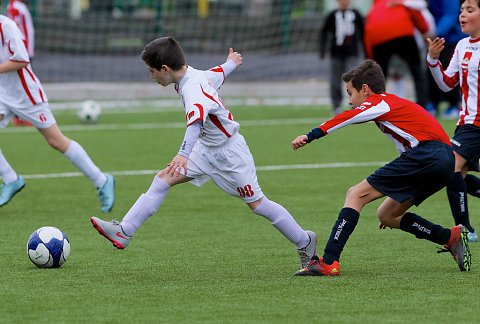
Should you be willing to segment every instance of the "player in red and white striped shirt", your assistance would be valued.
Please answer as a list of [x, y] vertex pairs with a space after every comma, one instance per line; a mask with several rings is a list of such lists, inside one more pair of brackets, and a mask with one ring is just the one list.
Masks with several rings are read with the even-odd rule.
[[[14, 21], [4, 15], [0, 15], [0, 128], [5, 128], [15, 115], [33, 124], [44, 137], [49, 145], [63, 154], [86, 176], [90, 179], [97, 189], [102, 211], [106, 212], [110, 211], [114, 203], [114, 180], [111, 175], [102, 173], [90, 158], [81, 145], [67, 137], [61, 132], [49, 107], [47, 97], [40, 81], [33, 72], [25, 45], [23, 36]], [[9, 164], [0, 150], [0, 175], [5, 183], [1, 186], [0, 201], [0, 206], [6, 205], [25, 185], [23, 178], [18, 175]]]
[[458, 83], [460, 86], [462, 99], [460, 116], [454, 136], [451, 140], [455, 157], [455, 173], [453, 179], [447, 186], [447, 194], [454, 219], [456, 224], [463, 224], [470, 231], [469, 236], [470, 241], [478, 241], [477, 233], [470, 223], [467, 199], [467, 192], [480, 198], [480, 179], [466, 172], [473, 171], [480, 171], [479, 163], [480, 153], [480, 28], [480, 0], [462, 0], [461, 5], [461, 11], [459, 19], [463, 33], [471, 35], [458, 42], [448, 67], [445, 71], [438, 59], [444, 47], [445, 39], [437, 38], [433, 40], [427, 39], [429, 46], [429, 52], [427, 58], [427, 62], [434, 79], [441, 90], [446, 92], [452, 90]]
[[471, 259], [468, 247], [467, 230], [462, 226], [457, 226], [450, 229], [432, 223], [416, 214], [406, 211], [413, 205], [417, 206], [430, 196], [445, 186], [453, 175], [454, 158], [448, 137], [439, 123], [419, 105], [391, 94], [385, 93], [385, 78], [379, 65], [375, 61], [367, 60], [342, 77], [347, 84], [347, 91], [350, 97], [350, 104], [354, 109], [342, 113], [324, 123], [307, 134], [298, 136], [292, 143], [292, 147], [296, 150], [319, 138], [348, 125], [373, 121], [377, 126], [397, 147], [400, 157], [380, 168], [360, 183], [348, 190], [344, 206], [340, 212], [324, 251], [324, 256], [295, 274], [301, 276], [315, 276], [338, 275], [340, 271], [338, 262], [342, 251], [359, 218], [360, 212], [365, 204], [388, 195], [376, 212], [380, 222], [380, 228], [398, 228], [419, 238], [445, 245], [446, 249], [451, 252], [460, 269], [465, 271], [470, 269]]
[[34, 49], [35, 43], [35, 34], [33, 21], [29, 10], [23, 0], [11, 0], [7, 6], [6, 15], [14, 21], [17, 25], [24, 36], [27, 50], [31, 60], [33, 58], [35, 53]]

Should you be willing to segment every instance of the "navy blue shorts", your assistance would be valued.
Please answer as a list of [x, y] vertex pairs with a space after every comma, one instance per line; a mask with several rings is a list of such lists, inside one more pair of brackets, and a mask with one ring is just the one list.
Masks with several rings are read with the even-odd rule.
[[454, 173], [455, 160], [451, 146], [437, 141], [427, 141], [421, 143], [416, 147], [407, 152], [402, 153], [398, 158], [378, 169], [374, 172], [366, 179], [370, 185], [384, 194], [398, 202], [402, 203], [410, 199], [412, 200], [412, 204], [418, 206], [427, 198], [447, 185]]
[[469, 170], [474, 171], [480, 171], [479, 165], [480, 151], [480, 127], [469, 124], [465, 124], [467, 125], [458, 126], [455, 131], [454, 135], [451, 141], [453, 148], [453, 150], [459, 154], [466, 159]]

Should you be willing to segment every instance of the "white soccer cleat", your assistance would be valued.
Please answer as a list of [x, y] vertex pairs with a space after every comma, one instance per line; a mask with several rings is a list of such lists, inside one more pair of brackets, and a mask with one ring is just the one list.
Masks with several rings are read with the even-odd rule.
[[104, 221], [96, 217], [91, 217], [91, 223], [100, 234], [112, 242], [115, 247], [119, 249], [123, 249], [127, 247], [130, 241], [131, 237], [125, 234], [121, 226], [117, 221], [113, 220], [109, 222]]
[[311, 231], [306, 231], [310, 239], [309, 245], [308, 243], [304, 248], [298, 249], [297, 250], [297, 251], [300, 257], [300, 269], [302, 269], [306, 268], [310, 264], [313, 257], [316, 256], [317, 234]]

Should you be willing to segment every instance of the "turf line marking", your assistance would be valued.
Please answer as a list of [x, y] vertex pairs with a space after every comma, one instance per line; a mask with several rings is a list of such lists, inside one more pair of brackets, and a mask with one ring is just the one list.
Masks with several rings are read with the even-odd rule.
[[[276, 171], [280, 170], [303, 169], [313, 169], [334, 168], [355, 167], [359, 167], [382, 166], [388, 162], [344, 162], [342, 163], [335, 163], [313, 164], [282, 165], [262, 166], [256, 167], [257, 171]], [[83, 176], [83, 173], [79, 172], [69, 172], [67, 173], [36, 174], [28, 175], [21, 175], [25, 179], [41, 179], [54, 178], [77, 177]], [[129, 171], [111, 171], [107, 173], [117, 176], [130, 175], [154, 175], [160, 170], [131, 170]]]
[[[186, 122], [167, 122], [165, 123], [144, 123], [122, 124], [107, 124], [85, 125], [70, 125], [60, 126], [61, 131], [88, 131], [111, 130], [134, 130], [157, 129], [186, 129]], [[284, 119], [262, 120], [245, 120], [240, 122], [241, 126], [271, 126], [286, 125], [309, 124], [313, 126], [322, 124], [327, 119], [311, 118], [299, 118], [297, 119]], [[37, 132], [37, 129], [33, 127], [8, 127], [0, 131], [4, 133], [24, 133]]]

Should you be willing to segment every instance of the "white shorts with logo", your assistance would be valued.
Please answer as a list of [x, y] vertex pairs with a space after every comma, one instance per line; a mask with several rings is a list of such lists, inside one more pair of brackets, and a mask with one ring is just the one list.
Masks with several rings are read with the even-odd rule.
[[0, 128], [4, 128], [8, 125], [12, 118], [16, 115], [21, 119], [30, 123], [37, 128], [47, 128], [55, 124], [56, 121], [49, 107], [48, 103], [41, 103], [30, 107], [24, 108], [16, 108], [10, 107], [0, 102], [0, 115], [3, 114], [4, 118], [0, 122]]
[[211, 178], [217, 186], [230, 195], [238, 197], [242, 199], [247, 203], [253, 202], [265, 197], [259, 185], [256, 173], [256, 169], [252, 155], [243, 136], [236, 132], [223, 146], [217, 147], [209, 147], [204, 145], [197, 141], [189, 157], [187, 165], [187, 177], [195, 178], [189, 182], [199, 187]]

